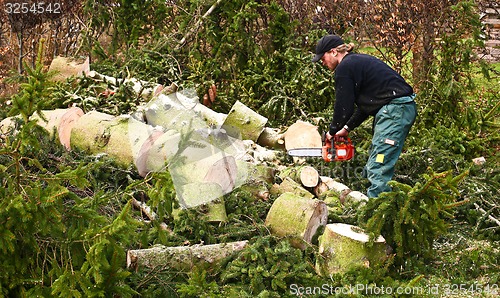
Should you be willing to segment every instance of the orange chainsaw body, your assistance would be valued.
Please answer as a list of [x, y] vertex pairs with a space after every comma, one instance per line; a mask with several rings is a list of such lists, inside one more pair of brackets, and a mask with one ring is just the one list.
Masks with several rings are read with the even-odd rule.
[[354, 146], [351, 141], [349, 137], [340, 137], [334, 136], [330, 142], [325, 140], [324, 144], [322, 148], [322, 155], [323, 159], [327, 162], [336, 161], [346, 161], [352, 159], [354, 156], [354, 150], [355, 152]]

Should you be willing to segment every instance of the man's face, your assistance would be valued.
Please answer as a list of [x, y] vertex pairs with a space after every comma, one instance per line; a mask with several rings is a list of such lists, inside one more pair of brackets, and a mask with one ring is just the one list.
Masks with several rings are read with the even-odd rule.
[[336, 50], [334, 49], [331, 50], [325, 53], [321, 59], [322, 65], [325, 66], [332, 71], [334, 71], [338, 65], [339, 63], [338, 59], [337, 58], [338, 54]]

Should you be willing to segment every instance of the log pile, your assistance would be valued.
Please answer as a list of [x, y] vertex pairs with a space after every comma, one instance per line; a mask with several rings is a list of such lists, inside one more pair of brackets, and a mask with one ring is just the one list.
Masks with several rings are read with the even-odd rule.
[[[267, 200], [272, 196], [277, 197], [269, 211], [265, 222], [272, 234], [289, 239], [293, 245], [302, 249], [320, 239], [319, 250], [324, 259], [316, 266], [319, 274], [349, 269], [353, 266], [382, 261], [386, 254], [385, 241], [377, 241], [372, 248], [367, 249], [365, 240], [359, 241], [359, 232], [347, 232], [344, 226], [327, 224], [329, 208], [333, 205], [368, 201], [367, 196], [321, 174], [298, 157], [294, 159], [296, 166], [274, 165], [286, 149], [322, 146], [321, 137], [316, 126], [300, 120], [284, 132], [265, 126], [268, 120], [237, 101], [228, 114], [217, 113], [199, 102], [190, 92], [173, 92], [174, 89], [150, 84], [133, 79], [127, 79], [138, 93], [153, 97], [150, 101], [131, 115], [114, 116], [94, 111], [86, 113], [76, 107], [43, 112], [43, 117], [33, 116], [38, 123], [51, 133], [55, 133], [66, 149], [78, 148], [93, 154], [105, 154], [113, 158], [124, 167], [134, 165], [141, 176], [145, 176], [152, 172], [169, 171], [171, 175], [179, 202], [185, 208], [201, 205], [208, 205], [207, 221], [224, 222], [227, 218], [223, 197], [238, 187], [246, 188], [259, 199]], [[188, 270], [199, 262], [213, 263], [247, 247], [247, 241], [243, 242], [189, 247], [154, 247], [149, 249], [131, 250], [127, 254], [127, 264], [129, 268], [135, 268], [165, 265], [181, 270]], [[87, 70], [83, 72], [95, 80], [104, 80], [114, 86], [125, 82]], [[155, 215], [145, 203], [134, 201], [134, 205], [150, 220], [154, 220]], [[10, 117], [0, 123], [1, 132], [6, 134], [15, 122]], [[75, 70], [63, 72], [68, 76], [80, 74], [86, 66], [77, 65]], [[70, 65], [61, 61], [57, 61], [58, 65]], [[349, 242], [349, 250], [344, 249]], [[164, 224], [162, 229], [169, 230]]]

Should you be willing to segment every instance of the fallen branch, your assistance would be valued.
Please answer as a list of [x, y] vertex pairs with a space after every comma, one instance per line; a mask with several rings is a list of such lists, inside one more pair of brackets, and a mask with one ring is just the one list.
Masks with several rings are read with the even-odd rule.
[[197, 29], [201, 26], [203, 22], [215, 9], [222, 1], [223, 0], [217, 0], [205, 13], [202, 17], [200, 17], [196, 23], [186, 34], [179, 42], [179, 44], [175, 50], [179, 50], [185, 43], [188, 38], [193, 34], [194, 34]]
[[179, 270], [188, 271], [195, 265], [206, 263], [212, 264], [225, 258], [237, 252], [243, 250], [247, 245], [249, 241], [240, 241], [227, 243], [208, 245], [179, 246], [175, 247], [166, 247], [162, 245], [156, 246], [148, 249], [130, 250], [127, 253], [127, 267], [136, 270], [143, 267], [152, 268], [163, 266], [168, 266], [173, 269]]
[[[482, 208], [476, 203], [474, 203], [475, 208], [484, 215], [487, 215], [488, 213], [487, 211]], [[486, 217], [495, 223], [499, 226], [500, 226], [500, 220], [497, 219], [490, 214]]]

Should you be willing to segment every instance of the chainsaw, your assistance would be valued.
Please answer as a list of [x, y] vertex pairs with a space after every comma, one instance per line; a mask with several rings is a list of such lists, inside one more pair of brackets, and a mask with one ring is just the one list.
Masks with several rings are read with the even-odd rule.
[[320, 148], [294, 148], [287, 151], [288, 155], [296, 157], [322, 157], [325, 162], [340, 161], [345, 161], [349, 160], [353, 158], [355, 149], [353, 143], [352, 145], [351, 139], [347, 137], [335, 136], [329, 141], [326, 138], [326, 134], [323, 133], [322, 140], [323, 146]]

